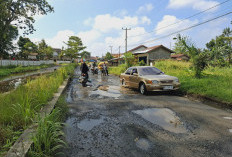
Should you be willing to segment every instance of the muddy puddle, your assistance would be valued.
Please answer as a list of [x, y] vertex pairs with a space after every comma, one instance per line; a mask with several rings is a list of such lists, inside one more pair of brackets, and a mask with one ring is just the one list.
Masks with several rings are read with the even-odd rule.
[[138, 139], [138, 138], [135, 139], [136, 145], [137, 147], [141, 149], [146, 151], [150, 148], [150, 144], [148, 140], [143, 138]]
[[89, 131], [93, 129], [95, 127], [99, 125], [104, 122], [105, 117], [103, 116], [99, 117], [101, 118], [95, 119], [87, 118], [80, 121], [79, 121], [75, 118], [71, 118], [66, 121], [66, 123], [70, 126], [75, 126], [80, 129], [85, 131]]
[[22, 78], [15, 79], [7, 81], [4, 81], [0, 82], [0, 93], [5, 93], [15, 89], [21, 85], [25, 84], [25, 82], [26, 84], [28, 80], [33, 80], [42, 75], [38, 74], [35, 74], [37, 75], [34, 75]]
[[90, 96], [93, 95], [97, 95], [100, 97], [98, 98], [111, 97], [116, 99], [120, 99], [118, 98], [122, 95], [120, 91], [120, 87], [116, 86], [100, 86], [98, 89], [91, 92]]
[[183, 124], [178, 116], [176, 116], [174, 112], [169, 109], [165, 108], [150, 108], [152, 109], [137, 110], [132, 112], [140, 116], [146, 120], [156, 125], [158, 125], [162, 127], [162, 128], [171, 132], [178, 133], [186, 133], [187, 131], [183, 125]]

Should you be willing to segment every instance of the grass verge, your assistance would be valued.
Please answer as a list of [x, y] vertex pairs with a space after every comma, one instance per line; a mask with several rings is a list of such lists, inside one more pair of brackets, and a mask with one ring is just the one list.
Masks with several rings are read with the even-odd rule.
[[45, 65], [47, 64], [41, 64], [43, 65], [35, 66], [12, 66], [0, 67], [0, 78], [1, 78], [11, 75], [11, 74], [20, 73], [32, 71], [35, 71], [41, 69], [50, 67], [54, 65], [55, 64], [51, 64]]
[[33, 121], [42, 107], [53, 97], [53, 93], [55, 93], [59, 87], [63, 82], [65, 78], [67, 78], [68, 74], [73, 73], [74, 69], [74, 64], [66, 66], [59, 69], [50, 75], [46, 76], [42, 76], [37, 79], [32, 81], [28, 81], [25, 85], [21, 86], [14, 91], [8, 94], [0, 94], [0, 134], [0, 149], [2, 153], [8, 150], [10, 146], [14, 143], [24, 129], [26, 129]]
[[228, 67], [209, 67], [204, 70], [202, 78], [199, 79], [194, 77], [194, 73], [191, 66], [191, 63], [187, 62], [182, 62], [169, 60], [167, 61], [160, 61], [155, 64], [155, 66], [167, 74], [170, 75], [178, 77], [181, 83], [181, 87], [180, 90], [185, 93], [188, 94], [194, 94], [205, 97], [210, 98], [214, 100], [220, 101], [225, 103], [232, 104], [232, 69]]
[[58, 101], [55, 108], [50, 115], [47, 116], [43, 119], [39, 118], [37, 131], [34, 137], [33, 138], [33, 144], [29, 151], [27, 155], [27, 157], [31, 157], [38, 156], [36, 157], [53, 156], [59, 155], [63, 156], [62, 151], [62, 149], [66, 147], [67, 144], [65, 143], [64, 138], [64, 134], [62, 130], [63, 126], [63, 121], [65, 120], [67, 113], [68, 109], [66, 101], [64, 96], [61, 96]]

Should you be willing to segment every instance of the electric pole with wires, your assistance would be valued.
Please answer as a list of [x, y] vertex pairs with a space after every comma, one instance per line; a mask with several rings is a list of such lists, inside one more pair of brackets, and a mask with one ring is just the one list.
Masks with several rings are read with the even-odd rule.
[[130, 28], [121, 28], [126, 31], [125, 36], [125, 54], [127, 51], [127, 31], [132, 29]]

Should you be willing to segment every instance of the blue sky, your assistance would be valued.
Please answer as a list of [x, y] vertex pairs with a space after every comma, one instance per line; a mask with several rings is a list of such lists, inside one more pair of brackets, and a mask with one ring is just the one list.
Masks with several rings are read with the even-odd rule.
[[[173, 39], [174, 35], [150, 42], [146, 42], [148, 41], [159, 38], [177, 31], [200, 23], [204, 21], [226, 13], [232, 11], [232, 0], [195, 17], [184, 20], [185, 18], [223, 2], [224, 0], [151, 0], [85, 0], [48, 0], [50, 4], [54, 7], [55, 12], [45, 16], [37, 15], [35, 24], [36, 32], [29, 36], [35, 42], [45, 39], [47, 43], [55, 48], [60, 48], [65, 45], [63, 42], [67, 41], [69, 36], [75, 35], [80, 37], [87, 48], [92, 54], [92, 56], [100, 56], [111, 50], [109, 46], [113, 46], [113, 53], [118, 53], [119, 46], [121, 46], [121, 52], [124, 52], [125, 31], [122, 30], [122, 27], [127, 27], [132, 29], [128, 33], [128, 49], [133, 48], [141, 44], [148, 46], [152, 46], [162, 44], [168, 47], [173, 47], [174, 43]], [[189, 36], [197, 46], [203, 48], [206, 42], [218, 35], [222, 32], [223, 28], [231, 26], [229, 21], [232, 21], [232, 14], [219, 19], [180, 33]], [[178, 23], [177, 24], [169, 26], [174, 23]]]

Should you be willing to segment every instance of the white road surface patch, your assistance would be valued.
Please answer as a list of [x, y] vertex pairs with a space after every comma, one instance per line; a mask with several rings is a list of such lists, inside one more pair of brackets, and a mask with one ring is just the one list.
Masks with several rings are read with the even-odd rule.
[[228, 120], [232, 120], [232, 117], [223, 117], [223, 118]]
[[232, 133], [232, 129], [229, 129], [229, 132]]

